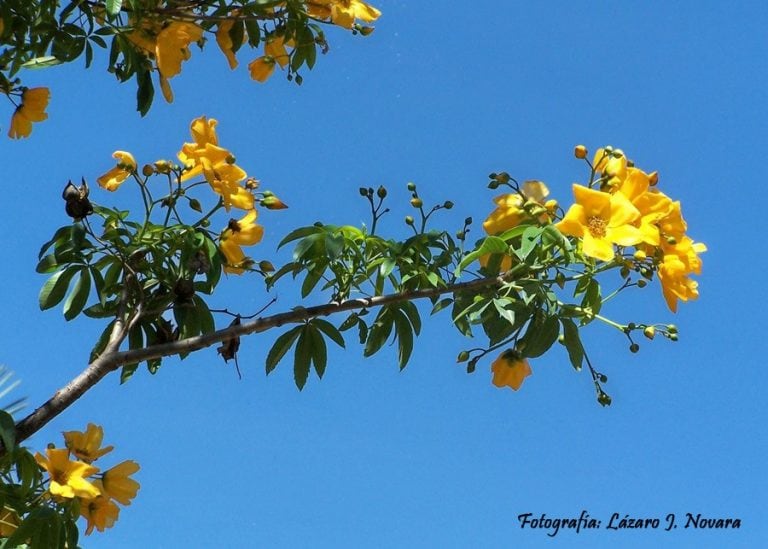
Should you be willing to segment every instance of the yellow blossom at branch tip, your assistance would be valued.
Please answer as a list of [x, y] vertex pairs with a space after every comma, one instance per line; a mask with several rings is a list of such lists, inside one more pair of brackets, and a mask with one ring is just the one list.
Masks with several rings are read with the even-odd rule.
[[[98, 497], [87, 499], [81, 499], [80, 504], [80, 512], [82, 517], [86, 519], [87, 525], [85, 535], [90, 535], [95, 527], [100, 532], [112, 527], [118, 518], [120, 510], [118, 506], [109, 498], [103, 495], [96, 496]], [[101, 482], [97, 480], [94, 483], [99, 490], [103, 489]]]
[[78, 458], [88, 463], [90, 463], [113, 450], [114, 446], [101, 447], [103, 439], [103, 428], [90, 422], [86, 428], [86, 432], [73, 431], [63, 432], [66, 447], [69, 451]]
[[50, 98], [50, 92], [48, 88], [44, 87], [28, 88], [22, 92], [21, 103], [16, 109], [11, 119], [8, 136], [13, 139], [25, 138], [31, 134], [33, 122], [40, 122], [47, 119], [48, 115], [44, 112], [48, 105]]
[[516, 391], [522, 386], [524, 379], [533, 373], [527, 359], [523, 358], [519, 352], [513, 349], [505, 351], [492, 363], [491, 368], [493, 375], [492, 381], [493, 385], [500, 388], [505, 387], [509, 387]]
[[47, 457], [37, 452], [35, 458], [37, 463], [48, 472], [50, 478], [49, 491], [51, 495], [70, 499], [77, 497], [89, 499], [97, 497], [100, 493], [99, 489], [84, 478], [98, 473], [100, 469], [80, 461], [70, 461], [69, 456], [69, 450], [65, 448], [61, 449], [49, 448], [46, 451]]
[[118, 189], [123, 182], [137, 169], [137, 165], [135, 159], [130, 153], [123, 151], [115, 151], [112, 156], [118, 160], [118, 164], [96, 180], [102, 188], [112, 192]]
[[630, 246], [642, 242], [642, 232], [632, 224], [640, 218], [640, 213], [622, 193], [610, 194], [574, 184], [573, 188], [575, 203], [571, 206], [563, 219], [555, 226], [564, 234], [582, 238], [583, 254], [604, 261], [611, 261], [615, 254], [613, 245]]
[[523, 183], [519, 192], [500, 195], [494, 198], [494, 203], [498, 206], [483, 223], [483, 227], [487, 234], [495, 235], [515, 227], [529, 216], [523, 208], [524, 201], [533, 201], [543, 205], [549, 193], [547, 186], [542, 181], [530, 180]]
[[134, 461], [127, 460], [113, 467], [105, 472], [102, 477], [102, 493], [124, 505], [130, 505], [131, 501], [136, 495], [140, 487], [140, 483], [128, 477], [140, 469], [139, 464]]

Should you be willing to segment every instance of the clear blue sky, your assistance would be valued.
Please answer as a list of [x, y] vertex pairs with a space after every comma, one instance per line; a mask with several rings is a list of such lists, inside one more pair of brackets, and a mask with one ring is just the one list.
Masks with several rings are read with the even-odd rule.
[[[267, 234], [255, 256], [273, 258], [276, 242], [292, 227], [316, 221], [357, 224], [368, 221], [357, 187], [387, 185], [394, 200], [407, 201], [406, 182], [416, 181], [427, 200], [456, 202], [445, 223], [455, 227], [469, 214], [480, 222], [492, 208], [486, 174], [504, 169], [519, 179], [543, 179], [562, 204], [571, 202], [571, 183], [585, 177], [581, 164], [571, 157], [574, 144], [621, 146], [643, 169], [660, 171], [662, 190], [682, 201], [691, 236], [707, 244], [699, 301], [681, 305], [678, 315], [667, 312], [657, 285], [611, 309], [618, 321], [673, 321], [681, 328], [680, 342], [643, 342], [640, 354], [631, 355], [622, 337], [597, 325], [584, 334], [594, 362], [608, 377], [614, 404], [606, 410], [597, 405], [588, 372], [575, 373], [559, 349], [532, 363], [534, 374], [517, 393], [492, 387], [486, 362], [470, 377], [453, 361], [468, 343], [453, 332], [447, 314], [428, 320], [409, 367], [400, 374], [393, 348], [368, 361], [351, 339], [345, 352], [333, 352], [325, 378], [296, 391], [288, 362], [267, 378], [262, 364], [276, 331], [243, 340], [240, 358], [243, 381], [209, 349], [181, 361], [170, 359], [154, 377], [142, 370], [125, 387], [108, 378], [29, 442], [37, 449], [90, 421], [102, 424], [118, 458], [140, 461], [140, 493], [110, 532], [83, 539], [84, 548], [161, 547], [753, 547], [767, 538], [765, 400], [764, 251], [761, 246], [766, 191], [762, 166], [768, 146], [768, 70], [765, 61], [768, 8], [764, 2], [513, 3], [483, 0], [472, 2], [381, 1], [382, 17], [373, 35], [365, 40], [329, 31], [331, 49], [299, 88], [278, 76], [264, 86], [249, 80], [245, 66], [252, 56], [243, 49], [240, 70], [231, 73], [215, 46], [193, 56], [173, 83], [177, 100], [170, 106], [159, 100], [144, 120], [135, 113], [133, 85], [118, 85], [104, 70], [104, 54], [85, 73], [78, 64], [23, 75], [27, 84], [51, 86], [50, 119], [23, 142], [0, 141], [5, 193], [2, 203], [3, 250], [0, 361], [17, 372], [33, 407], [85, 367], [89, 349], [103, 327], [87, 317], [66, 323], [58, 309], [40, 313], [36, 296], [45, 278], [34, 272], [38, 247], [66, 220], [60, 194], [68, 178], [93, 180], [111, 166], [114, 149], [130, 150], [140, 163], [173, 156], [188, 136], [188, 121], [203, 114], [219, 119], [220, 141], [236, 153], [240, 164], [292, 207], [261, 215]], [[612, 513], [664, 518], [668, 513], [740, 518], [743, 526], [737, 531], [563, 531], [552, 540], [543, 530], [520, 529], [518, 514], [578, 517], [582, 510], [606, 524]], [[227, 279], [213, 303], [252, 313], [270, 300], [256, 276]], [[124, 197], [93, 190], [95, 201], [117, 206]], [[404, 210], [386, 220], [385, 228], [401, 235]], [[290, 289], [283, 285], [275, 311], [293, 307]]]

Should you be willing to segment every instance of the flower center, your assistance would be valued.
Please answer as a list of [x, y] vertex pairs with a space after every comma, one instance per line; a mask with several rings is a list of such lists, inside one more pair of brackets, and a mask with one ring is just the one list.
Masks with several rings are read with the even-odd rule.
[[599, 216], [591, 216], [587, 221], [587, 226], [591, 235], [596, 238], [601, 238], [605, 237], [606, 233], [607, 221]]

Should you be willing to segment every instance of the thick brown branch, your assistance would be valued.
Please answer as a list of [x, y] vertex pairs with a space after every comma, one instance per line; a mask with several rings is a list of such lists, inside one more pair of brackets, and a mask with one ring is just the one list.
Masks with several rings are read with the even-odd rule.
[[286, 324], [306, 321], [316, 317], [325, 316], [340, 312], [380, 306], [400, 302], [436, 297], [444, 294], [469, 292], [487, 287], [503, 284], [507, 280], [513, 278], [514, 269], [503, 276], [485, 278], [438, 288], [432, 288], [308, 307], [297, 307], [289, 311], [253, 320], [203, 335], [163, 344], [154, 345], [144, 348], [120, 352], [117, 349], [128, 331], [118, 323], [121, 334], [111, 340], [108, 348], [81, 373], [31, 414], [19, 422], [16, 427], [17, 442], [24, 441], [73, 403], [83, 394], [108, 374], [123, 365], [195, 351], [238, 336], [261, 332]]

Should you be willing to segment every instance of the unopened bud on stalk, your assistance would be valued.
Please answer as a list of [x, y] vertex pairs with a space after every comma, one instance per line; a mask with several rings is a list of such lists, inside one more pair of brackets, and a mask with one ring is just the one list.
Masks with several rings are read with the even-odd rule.
[[142, 173], [145, 177], [149, 177], [154, 174], [155, 170], [154, 169], [151, 165], [147, 164], [145, 164], [142, 168]]
[[583, 145], [577, 145], [574, 149], [574, 156], [579, 159], [583, 159], [587, 157], [588, 152], [587, 148]]

